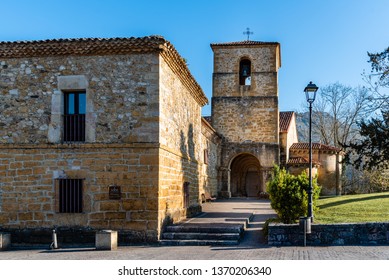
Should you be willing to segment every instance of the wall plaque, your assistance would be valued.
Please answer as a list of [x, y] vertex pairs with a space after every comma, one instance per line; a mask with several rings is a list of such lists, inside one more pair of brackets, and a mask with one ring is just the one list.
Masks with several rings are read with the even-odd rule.
[[121, 199], [121, 188], [120, 186], [112, 185], [110, 186], [109, 187], [109, 199]]

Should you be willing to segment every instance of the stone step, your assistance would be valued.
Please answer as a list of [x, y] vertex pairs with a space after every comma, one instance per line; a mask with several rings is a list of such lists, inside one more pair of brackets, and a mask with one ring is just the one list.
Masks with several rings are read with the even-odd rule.
[[231, 246], [238, 245], [240, 241], [236, 240], [160, 240], [159, 244], [162, 246]]
[[162, 236], [164, 240], [239, 240], [241, 236], [241, 234], [237, 232], [235, 233], [212, 233], [200, 232], [202, 233], [196, 232], [164, 232]]
[[[215, 223], [208, 220], [215, 218], [221, 220], [218, 215], [214, 214], [200, 215], [197, 219], [192, 219], [182, 223], [166, 227], [162, 236], [162, 240], [160, 240], [160, 245], [169, 246], [225, 246], [238, 245], [240, 240], [244, 233], [246, 227], [254, 215], [247, 212], [247, 215], [231, 215], [227, 218], [223, 218], [223, 222]], [[199, 218], [203, 221], [198, 222]]]
[[195, 224], [186, 224], [182, 225], [176, 225], [168, 226], [166, 227], [164, 232], [179, 232], [200, 233], [241, 233], [245, 230], [243, 225], [226, 225], [222, 227], [222, 226], [203, 225]]

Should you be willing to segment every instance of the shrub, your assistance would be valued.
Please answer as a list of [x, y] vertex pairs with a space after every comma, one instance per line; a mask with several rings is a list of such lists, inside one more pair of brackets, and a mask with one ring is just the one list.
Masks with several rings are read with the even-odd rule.
[[[272, 173], [272, 178], [267, 185], [267, 192], [269, 193], [272, 207], [277, 213], [282, 222], [288, 224], [296, 222], [301, 216], [306, 216], [308, 207], [308, 196], [307, 192], [309, 185], [309, 180], [307, 174], [304, 172], [297, 176], [295, 176], [289, 173], [284, 169], [280, 169], [278, 166], [274, 166]], [[313, 211], [316, 211], [316, 201], [319, 197], [320, 192], [320, 188], [317, 183], [315, 178], [312, 183], [313, 187]]]

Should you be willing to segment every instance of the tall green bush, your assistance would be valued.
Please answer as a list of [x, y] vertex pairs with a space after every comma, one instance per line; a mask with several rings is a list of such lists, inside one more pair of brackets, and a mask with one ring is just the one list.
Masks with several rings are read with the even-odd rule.
[[[267, 191], [270, 197], [272, 207], [277, 213], [282, 222], [288, 224], [296, 222], [301, 216], [306, 216], [308, 207], [308, 196], [307, 192], [309, 185], [309, 180], [305, 171], [301, 175], [295, 176], [289, 173], [284, 169], [282, 169], [278, 166], [274, 166], [272, 173], [272, 178], [267, 185]], [[317, 184], [316, 178], [312, 181], [313, 191], [313, 211], [316, 211], [316, 202], [319, 197], [320, 192], [320, 188]]]

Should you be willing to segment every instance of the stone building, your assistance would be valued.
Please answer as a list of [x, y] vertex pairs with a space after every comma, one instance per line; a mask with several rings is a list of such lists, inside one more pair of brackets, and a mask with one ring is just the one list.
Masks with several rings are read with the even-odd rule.
[[160, 36], [142, 38], [54, 40], [25, 42], [0, 42], [0, 188], [0, 226], [7, 230], [64, 228], [97, 229], [115, 229], [120, 230], [122, 240], [133, 241], [157, 241], [164, 223], [179, 220], [186, 216], [200, 211], [199, 197], [199, 186], [211, 186], [216, 179], [214, 172], [207, 172], [204, 163], [204, 144], [209, 150], [207, 169], [215, 170], [216, 161], [213, 146], [217, 143], [214, 130], [203, 123], [200, 110], [208, 101], [200, 87], [189, 72], [185, 63], [171, 44]]
[[222, 135], [219, 174], [219, 188], [223, 197], [236, 196], [256, 196], [267, 189], [265, 185], [269, 170], [275, 165], [279, 163], [279, 120], [278, 97], [278, 70], [281, 65], [280, 44], [250, 41], [216, 44], [211, 45], [214, 55], [212, 110], [212, 125], [218, 133]]
[[[342, 168], [342, 152], [339, 148], [319, 143], [312, 143], [313, 176], [317, 176], [317, 181], [321, 188], [321, 195], [340, 195], [342, 190], [341, 182]], [[309, 151], [309, 143], [294, 143], [290, 148], [290, 157], [287, 163], [289, 171], [294, 174], [299, 174], [309, 167], [308, 155]]]
[[[31, 242], [40, 243], [49, 242], [53, 227], [81, 241], [101, 229], [119, 230], [119, 242], [158, 241], [166, 224], [179, 221], [201, 211], [202, 194], [206, 192], [218, 197], [255, 196], [265, 191], [269, 170], [282, 159], [290, 157], [289, 150], [296, 135], [292, 116], [286, 124], [281, 124], [278, 105], [278, 70], [281, 65], [280, 44], [248, 41], [211, 45], [214, 55], [212, 118], [201, 118], [201, 107], [208, 103], [206, 96], [171, 43], [158, 36], [140, 38], [74, 39], [0, 43], [0, 230], [11, 231], [15, 243]], [[287, 135], [284, 145], [283, 132]]]
[[[298, 142], [296, 123], [296, 117], [294, 112], [280, 112], [280, 154], [281, 152], [280, 162], [290, 173], [297, 175], [304, 171], [308, 173], [309, 163], [309, 143], [302, 143]], [[341, 190], [342, 160], [343, 152], [339, 149], [335, 147], [318, 143], [312, 143], [312, 161], [313, 165], [312, 174], [315, 178], [317, 175], [318, 184], [322, 187], [321, 191], [321, 195], [341, 195]]]

